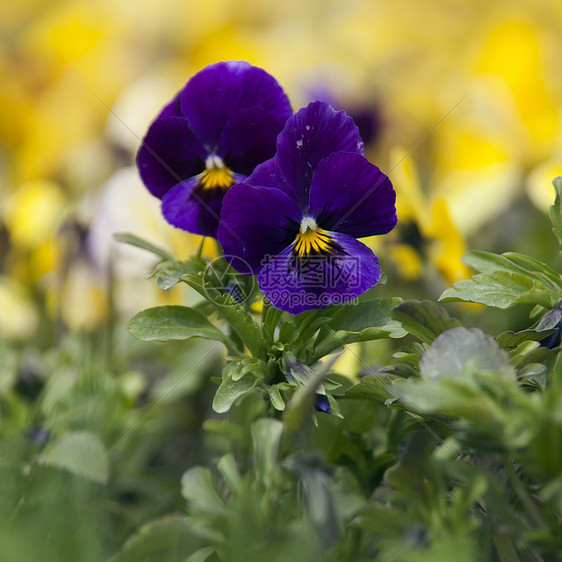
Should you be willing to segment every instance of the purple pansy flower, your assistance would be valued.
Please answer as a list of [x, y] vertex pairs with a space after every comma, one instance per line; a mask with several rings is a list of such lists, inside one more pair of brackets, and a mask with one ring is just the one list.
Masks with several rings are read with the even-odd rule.
[[162, 212], [167, 221], [177, 227], [194, 233], [216, 237], [221, 206], [224, 195], [231, 186], [247, 177], [258, 164], [274, 155], [276, 138], [292, 111], [289, 100], [275, 79], [263, 70], [241, 61], [230, 61], [210, 65], [192, 77], [186, 85], [162, 111], [149, 128], [137, 156], [137, 164], [143, 181], [150, 192], [162, 200]]
[[324, 102], [314, 102], [290, 118], [278, 138], [276, 157], [259, 165], [249, 177], [229, 191], [224, 199], [218, 237], [225, 253], [234, 267], [240, 269], [246, 262], [257, 276], [259, 285], [274, 307], [296, 314], [305, 311], [351, 300], [375, 285], [382, 274], [377, 258], [370, 249], [355, 238], [388, 233], [396, 225], [395, 193], [388, 177], [363, 156], [363, 143], [353, 120], [342, 111], [337, 111]]

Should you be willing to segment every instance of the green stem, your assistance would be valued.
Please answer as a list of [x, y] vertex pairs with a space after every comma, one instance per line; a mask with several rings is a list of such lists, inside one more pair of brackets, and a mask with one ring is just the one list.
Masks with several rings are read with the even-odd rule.
[[535, 527], [546, 527], [546, 524], [542, 516], [530, 497], [525, 487], [519, 478], [509, 458], [505, 458], [504, 465], [509, 477], [510, 482], [512, 487], [526, 511], [532, 523]]
[[501, 562], [519, 562], [519, 558], [515, 549], [509, 537], [505, 535], [494, 535], [493, 538], [499, 558]]
[[349, 544], [349, 552], [348, 556], [346, 560], [349, 562], [353, 562], [359, 558], [361, 544], [362, 534], [362, 530], [357, 527], [351, 527], [348, 540]]
[[200, 259], [202, 257], [202, 253], [206, 237], [204, 235], [202, 238], [199, 246], [196, 253], [196, 257]]

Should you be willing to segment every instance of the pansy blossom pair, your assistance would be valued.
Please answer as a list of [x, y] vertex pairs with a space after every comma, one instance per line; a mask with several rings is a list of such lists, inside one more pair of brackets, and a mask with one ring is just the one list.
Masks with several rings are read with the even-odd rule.
[[188, 231], [218, 238], [226, 257], [236, 269], [257, 275], [259, 285], [273, 306], [294, 314], [351, 300], [378, 283], [381, 273], [377, 258], [369, 248], [355, 238], [388, 233], [396, 224], [395, 195], [389, 178], [366, 159], [359, 131], [351, 118], [323, 102], [314, 102], [293, 115], [288, 99], [273, 77], [243, 61], [213, 64], [195, 75], [152, 124], [137, 157], [141, 177], [151, 193], [162, 199], [163, 214], [171, 224]]

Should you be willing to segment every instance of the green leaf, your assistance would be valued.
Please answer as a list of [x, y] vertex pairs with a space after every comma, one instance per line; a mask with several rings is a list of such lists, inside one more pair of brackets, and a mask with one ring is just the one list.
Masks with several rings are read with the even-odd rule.
[[195, 552], [184, 561], [187, 562], [205, 562], [212, 554], [216, 553], [216, 547], [203, 547]]
[[427, 431], [417, 431], [408, 437], [405, 448], [398, 463], [392, 467], [388, 469], [385, 475], [385, 480], [395, 489], [412, 493], [421, 497], [425, 500], [427, 499], [428, 488], [425, 478], [428, 463], [436, 445], [436, 440], [434, 435]]
[[554, 203], [549, 210], [549, 214], [553, 227], [553, 231], [558, 240], [562, 250], [562, 176], [558, 176], [552, 181], [555, 191], [555, 199]]
[[110, 562], [185, 562], [187, 556], [200, 547], [200, 541], [193, 536], [188, 518], [180, 515], [176, 516], [169, 516], [149, 523], [143, 526], [140, 531], [128, 540], [123, 547], [121, 552], [111, 559]]
[[182, 276], [182, 281], [189, 285], [205, 298], [217, 311], [221, 317], [227, 321], [231, 328], [248, 348], [254, 357], [258, 357], [266, 360], [268, 347], [261, 327], [257, 324], [252, 315], [233, 299], [233, 297], [227, 294], [223, 295], [218, 287], [214, 287], [209, 280], [205, 280], [200, 276], [190, 274]]
[[523, 275], [531, 280], [537, 281], [544, 289], [556, 291], [562, 290], [562, 277], [547, 265], [539, 260], [523, 254], [512, 252], [507, 252], [500, 255], [489, 252], [481, 251], [472, 251], [463, 256], [462, 261], [471, 267], [482, 273], [492, 274], [499, 271]]
[[157, 379], [151, 387], [150, 396], [151, 400], [162, 401], [168, 403], [182, 399], [187, 395], [193, 394], [204, 385], [208, 377], [209, 364], [219, 366], [222, 359], [222, 349], [213, 341], [200, 341], [184, 346], [181, 352], [177, 352], [174, 356], [174, 360], [163, 375]]
[[267, 388], [270, 398], [272, 404], [275, 409], [282, 412], [285, 408], [285, 403], [279, 390], [278, 385], [274, 385]]
[[98, 436], [92, 432], [84, 431], [77, 431], [66, 435], [49, 444], [45, 450], [37, 459], [39, 463], [60, 468], [99, 483], [106, 483], [109, 476], [109, 463], [106, 450]]
[[431, 344], [435, 338], [447, 330], [461, 326], [460, 322], [455, 318], [451, 318], [444, 308], [431, 301], [426, 300], [421, 302], [414, 300], [407, 300], [397, 306], [391, 313], [392, 318], [400, 322], [407, 332], [417, 337], [423, 342], [427, 344]]
[[114, 233], [114, 239], [119, 242], [125, 243], [145, 250], [149, 252], [154, 254], [164, 260], [171, 260], [173, 259], [171, 255], [163, 249], [133, 234], [129, 233]]
[[345, 397], [372, 400], [378, 402], [382, 402], [396, 397], [391, 388], [391, 381], [386, 379], [385, 374], [373, 374], [361, 378], [360, 382], [348, 390]]
[[441, 296], [439, 300], [445, 302], [453, 301], [476, 302], [490, 306], [504, 308], [523, 303], [539, 305], [550, 308], [556, 303], [562, 290], [562, 277], [547, 265], [531, 257], [515, 253], [507, 253], [499, 255], [488, 252], [476, 251], [467, 253], [463, 258], [463, 262], [480, 272], [470, 280], [460, 281], [454, 284], [453, 288], [447, 289]]
[[539, 341], [547, 337], [554, 332], [551, 330], [541, 330], [541, 331], [529, 329], [518, 332], [507, 331], [502, 333], [496, 338], [499, 345], [504, 349], [509, 350], [514, 349], [524, 342], [531, 341]]
[[166, 290], [183, 280], [181, 276], [188, 274], [197, 274], [205, 270], [205, 261], [200, 258], [193, 257], [184, 261], [164, 261], [157, 264], [150, 277], [155, 277], [157, 286], [162, 289]]
[[397, 298], [378, 298], [366, 301], [357, 306], [349, 305], [343, 305], [334, 309], [331, 318], [327, 319], [323, 317], [318, 320], [321, 328], [316, 341], [315, 353], [313, 362], [349, 343], [368, 341], [390, 337], [395, 338], [405, 337], [406, 332], [398, 322], [391, 317], [391, 310], [403, 301]]
[[183, 340], [194, 337], [198, 337], [223, 342], [227, 337], [204, 316], [192, 308], [181, 306], [161, 306], [144, 310], [137, 314], [129, 320], [128, 329], [129, 333], [136, 338], [143, 341], [158, 341]]
[[232, 453], [228, 453], [221, 458], [217, 465], [218, 469], [229, 489], [233, 493], [238, 492], [242, 484], [243, 480], [238, 469], [236, 461]]
[[261, 418], [253, 423], [251, 429], [256, 473], [262, 481], [267, 483], [270, 479], [272, 472], [277, 465], [277, 460], [283, 432], [283, 423], [279, 420], [267, 418]]
[[189, 502], [191, 507], [204, 512], [212, 514], [222, 514], [225, 510], [225, 505], [223, 500], [219, 495], [216, 489], [211, 472], [208, 468], [200, 466], [195, 466], [184, 473], [181, 480], [181, 495]]
[[227, 376], [222, 382], [217, 391], [213, 400], [212, 407], [215, 412], [219, 413], [223, 413], [227, 412], [236, 400], [240, 397], [252, 391], [258, 381], [254, 375], [249, 374], [239, 379], [235, 380], [230, 376]]
[[448, 289], [440, 296], [439, 301], [444, 302], [473, 302], [503, 309], [518, 304], [538, 304], [548, 308], [553, 306], [558, 298], [556, 294], [544, 290], [539, 283], [519, 274], [510, 273], [499, 271], [493, 274], [479, 274], [474, 276], [472, 280], [468, 280], [456, 282], [453, 288]]
[[463, 327], [458, 327], [449, 330], [437, 337], [431, 346], [422, 357], [419, 364], [421, 378], [428, 380], [437, 380], [445, 378], [459, 378], [473, 372], [492, 372], [510, 377], [515, 375], [514, 369], [506, 352], [500, 348], [495, 340], [477, 328], [467, 329]]

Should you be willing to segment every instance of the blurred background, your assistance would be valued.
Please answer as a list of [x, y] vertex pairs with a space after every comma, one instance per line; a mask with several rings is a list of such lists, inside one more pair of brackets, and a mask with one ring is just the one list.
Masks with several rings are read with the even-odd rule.
[[[97, 560], [105, 550], [113, 552], [138, 524], [177, 505], [177, 484], [182, 472], [201, 457], [200, 424], [213, 391], [205, 381], [216, 357], [203, 345], [157, 348], [132, 342], [124, 323], [134, 312], [160, 303], [189, 303], [192, 296], [177, 287], [165, 293], [145, 278], [157, 261], [150, 253], [115, 242], [114, 232], [131, 232], [184, 259], [199, 247], [199, 237], [171, 228], [160, 215], [159, 202], [147, 193], [134, 167], [134, 156], [151, 120], [195, 72], [215, 61], [244, 58], [275, 76], [290, 97], [294, 111], [318, 98], [352, 114], [361, 130], [370, 160], [391, 176], [398, 195], [399, 226], [388, 237], [370, 240], [389, 279], [382, 294], [434, 298], [453, 282], [471, 275], [459, 259], [469, 249], [526, 252], [553, 265], [559, 254], [545, 214], [555, 198], [551, 180], [562, 172], [562, 3], [558, 0], [425, 0], [282, 0], [171, 0], [132, 2], [125, 0], [22, 0], [0, 3], [0, 421], [3, 516], [26, 522], [26, 535], [0, 530], [3, 544], [11, 544], [21, 560], [37, 559], [28, 537], [35, 532], [39, 538], [55, 504], [62, 519], [42, 560], [61, 560], [60, 544], [71, 560]], [[108, 483], [107, 453], [117, 454], [109, 487], [103, 493], [66, 480], [53, 467], [70, 467], [96, 485]], [[121, 439], [165, 398], [165, 408], [121, 447]], [[79, 442], [97, 462], [64, 456]], [[184, 372], [205, 360], [205, 368], [178, 386]], [[79, 509], [99, 495], [101, 503], [85, 513]], [[97, 517], [101, 513], [112, 513], [111, 526]], [[87, 537], [77, 520], [92, 522]], [[206, 398], [188, 402], [199, 391]], [[107, 542], [93, 539], [98, 530]], [[25, 496], [42, 499], [25, 504]]]

